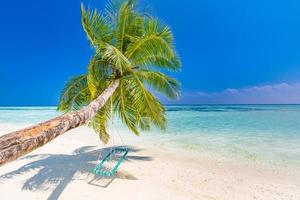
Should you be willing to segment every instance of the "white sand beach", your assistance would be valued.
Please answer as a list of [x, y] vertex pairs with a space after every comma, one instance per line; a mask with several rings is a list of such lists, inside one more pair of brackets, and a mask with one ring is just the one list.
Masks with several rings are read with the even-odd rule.
[[178, 1], [132, 0], [70, 1], [2, 1], [0, 36], [0, 191], [0, 200], [208, 200], [300, 200], [300, 27], [300, 1]]
[[[127, 160], [121, 165], [115, 179], [94, 179], [93, 175], [89, 173], [93, 168], [97, 160], [100, 150], [97, 136], [88, 129], [82, 127], [67, 133], [41, 148], [11, 163], [5, 165], [0, 168], [0, 188], [1, 200], [22, 199], [135, 199], [165, 199], [181, 200], [188, 199], [228, 200], [238, 199], [284, 199], [295, 200], [300, 199], [300, 174], [292, 174], [286, 171], [275, 171], [238, 164], [204, 159], [196, 155], [177, 154], [166, 149], [148, 145], [143, 141], [143, 137], [136, 138], [133, 136], [124, 142], [131, 147]], [[2, 126], [0, 135], [20, 127]]]

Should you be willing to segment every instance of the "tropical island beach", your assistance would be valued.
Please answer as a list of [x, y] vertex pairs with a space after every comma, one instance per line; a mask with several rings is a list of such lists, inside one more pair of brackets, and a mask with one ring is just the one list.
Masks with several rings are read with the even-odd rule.
[[[78, 128], [58, 138], [49, 144], [13, 162], [2, 166], [0, 170], [0, 189], [1, 199], [72, 199], [96, 199], [100, 197], [104, 199], [115, 199], [119, 198], [128, 199], [299, 199], [300, 176], [299, 165], [299, 133], [290, 131], [290, 137], [296, 134], [293, 138], [294, 142], [289, 140], [289, 146], [281, 147], [287, 143], [280, 132], [284, 131], [292, 125], [299, 126], [299, 121], [294, 117], [299, 115], [300, 106], [281, 106], [277, 107], [255, 106], [199, 106], [193, 107], [183, 106], [175, 107], [170, 105], [168, 113], [170, 124], [169, 131], [162, 133], [146, 133], [138, 137], [132, 135], [116, 121], [115, 132], [122, 136], [122, 142], [116, 134], [114, 145], [129, 145], [129, 155], [118, 171], [115, 179], [98, 179], [94, 180], [91, 172], [98, 160], [102, 148], [110, 148], [99, 143], [97, 134], [87, 127]], [[1, 134], [18, 129], [46, 118], [57, 114], [54, 107], [44, 107], [40, 108], [1, 108], [0, 113]], [[240, 130], [241, 122], [237, 122], [229, 129], [233, 132], [230, 136], [226, 132], [228, 122], [236, 119], [238, 114], [251, 125], [244, 127], [244, 137]], [[198, 121], [197, 125], [188, 123], [191, 118], [203, 118], [210, 115], [210, 120], [214, 119], [211, 127], [201, 128], [208, 121]], [[289, 122], [277, 122], [286, 114], [294, 115]], [[257, 133], [252, 133], [253, 126], [259, 120], [263, 125], [256, 127]], [[273, 129], [266, 121], [270, 115], [273, 115]], [[226, 115], [232, 119], [219, 121], [218, 116], [222, 118], [222, 115]], [[186, 141], [182, 141], [186, 135], [195, 139]], [[188, 124], [185, 129], [178, 130], [183, 124]], [[7, 116], [4, 124], [2, 113]], [[21, 116], [27, 116], [27, 119], [20, 119]], [[257, 115], [263, 118], [255, 119]], [[242, 151], [240, 146], [245, 146]], [[267, 153], [265, 148], [270, 149]]]
[[0, 200], [65, 199], [193, 200], [300, 200], [300, 53], [299, 2], [247, 1], [177, 1], [110, 0], [106, 2], [90, 0], [40, 1], [2, 1], [3, 10], [0, 14], [0, 91]]

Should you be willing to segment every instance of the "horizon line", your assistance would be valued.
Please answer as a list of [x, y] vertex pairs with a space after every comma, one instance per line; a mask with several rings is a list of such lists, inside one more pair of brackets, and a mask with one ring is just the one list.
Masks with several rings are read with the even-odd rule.
[[[300, 103], [235, 103], [237, 104], [233, 103], [198, 103], [194, 104], [188, 103], [181, 103], [179, 104], [162, 104], [165, 106], [211, 106], [218, 105], [220, 106], [225, 105], [223, 106], [230, 105], [300, 105]], [[0, 105], [0, 108], [13, 107], [56, 107], [59, 105]]]

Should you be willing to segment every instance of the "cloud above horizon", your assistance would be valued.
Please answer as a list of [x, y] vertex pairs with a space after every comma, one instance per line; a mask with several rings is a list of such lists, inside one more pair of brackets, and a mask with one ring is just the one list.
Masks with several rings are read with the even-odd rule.
[[[179, 101], [175, 103], [200, 104], [295, 104], [300, 103], [300, 82], [292, 84], [284, 83], [269, 85], [258, 86], [242, 88], [228, 88], [222, 91], [210, 93], [206, 92], [183, 92]], [[168, 103], [173, 103], [175, 102], [165, 102]]]

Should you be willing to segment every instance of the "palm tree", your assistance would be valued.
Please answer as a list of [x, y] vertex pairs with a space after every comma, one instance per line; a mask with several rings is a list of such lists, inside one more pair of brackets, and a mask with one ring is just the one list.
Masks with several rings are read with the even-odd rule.
[[144, 13], [139, 12], [136, 6], [136, 1], [130, 0], [116, 0], [109, 3], [104, 12], [102, 12], [81, 6], [82, 14], [82, 25], [89, 41], [95, 52], [89, 63], [87, 74], [77, 76], [68, 81], [61, 94], [58, 110], [66, 113], [61, 116], [29, 128], [11, 133], [0, 137], [0, 165], [13, 160], [43, 145], [69, 130], [84, 124], [91, 126], [99, 135], [102, 142], [107, 143], [110, 135], [107, 131], [107, 123], [116, 113], [122, 121], [134, 134], [139, 135], [141, 130], [149, 130], [153, 125], [163, 130], [166, 126], [165, 108], [151, 91], [156, 91], [171, 99], [176, 99], [179, 95], [179, 85], [177, 81], [160, 71], [180, 71], [180, 62], [175, 50], [173, 36], [170, 28], [155, 18]]

